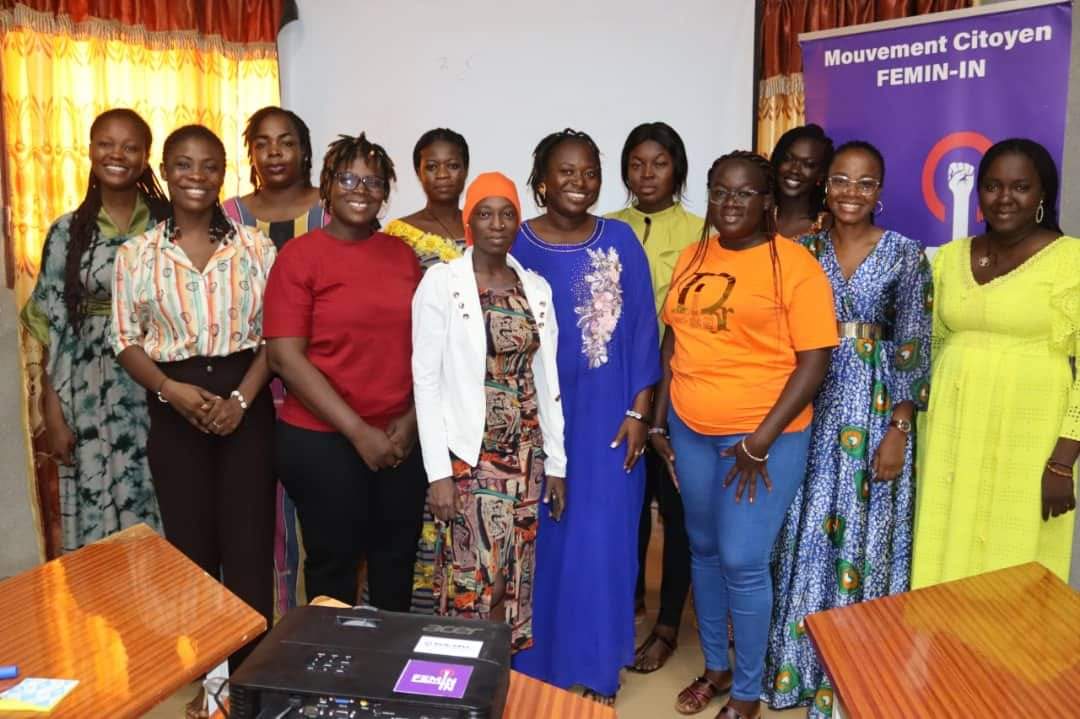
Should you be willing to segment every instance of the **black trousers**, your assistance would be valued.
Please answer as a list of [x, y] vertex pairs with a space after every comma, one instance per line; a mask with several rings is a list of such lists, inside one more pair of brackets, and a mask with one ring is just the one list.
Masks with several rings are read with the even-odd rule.
[[669, 474], [662, 458], [649, 448], [644, 456], [646, 463], [646, 483], [643, 508], [639, 525], [639, 570], [635, 599], [642, 600], [645, 592], [645, 561], [652, 529], [651, 507], [654, 497], [658, 503], [664, 534], [660, 596], [660, 608], [656, 624], [679, 628], [681, 616], [691, 583], [689, 542], [686, 530], [682, 500]]
[[347, 439], [339, 433], [314, 431], [278, 422], [278, 466], [280, 480], [296, 504], [306, 553], [304, 569], [308, 597], [326, 595], [352, 605], [358, 602], [357, 572], [360, 559], [366, 556], [369, 602], [380, 609], [408, 612], [410, 608], [414, 565], [428, 485], [418, 447], [398, 467], [372, 472]]
[[[166, 538], [195, 563], [266, 618], [268, 627], [272, 624], [275, 475], [273, 466], [274, 412], [270, 391], [266, 389], [249, 399], [249, 407], [234, 433], [221, 437], [198, 430], [170, 405], [159, 402], [155, 393], [148, 392], [150, 427], [147, 450], [150, 469], [162, 516]], [[254, 357], [254, 352], [243, 352], [220, 358], [199, 357], [173, 363], [158, 363], [161, 370], [174, 381], [197, 385], [225, 398], [238, 387]], [[235, 669], [254, 647], [255, 641], [230, 656], [230, 670]]]

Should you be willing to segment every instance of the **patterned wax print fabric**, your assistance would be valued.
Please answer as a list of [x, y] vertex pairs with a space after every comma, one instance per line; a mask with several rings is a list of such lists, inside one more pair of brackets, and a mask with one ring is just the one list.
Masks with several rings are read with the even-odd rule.
[[480, 457], [475, 468], [454, 457], [453, 475], [462, 510], [448, 525], [438, 522], [433, 594], [438, 613], [486, 620], [490, 617], [496, 578], [501, 576], [505, 583], [503, 598], [506, 620], [512, 631], [511, 648], [516, 651], [532, 646], [532, 598], [539, 503], [544, 476], [543, 438], [540, 427], [532, 365], [540, 341], [536, 323], [520, 284], [506, 291], [484, 290], [480, 294], [488, 347], [485, 387], [487, 413]]
[[[304, 555], [295, 505], [278, 481], [275, 500], [274, 591], [274, 608], [275, 620], [279, 619], [290, 609], [305, 602], [305, 591], [303, 585], [303, 573], [298, 571], [303, 561]], [[330, 218], [320, 202], [296, 218], [280, 221], [260, 221], [238, 195], [223, 203], [223, 208], [227, 216], [239, 223], [258, 228], [280, 251], [289, 240], [302, 235], [315, 228], [324, 226]], [[274, 378], [270, 385], [276, 411], [284, 401], [284, 385], [278, 378]]]
[[892, 482], [875, 482], [871, 470], [873, 457], [889, 426], [893, 405], [907, 399], [924, 408], [928, 390], [932, 287], [929, 265], [918, 242], [888, 230], [851, 277], [845, 278], [828, 232], [804, 238], [804, 243], [820, 262], [831, 284], [838, 322], [865, 322], [882, 326], [882, 340], [842, 337], [832, 354], [829, 371], [815, 401], [806, 479], [790, 509], [776, 546], [774, 566], [775, 603], [762, 697], [777, 709], [809, 704], [810, 717], [831, 716], [833, 689], [820, 666], [803, 623], [808, 614], [908, 590], [914, 506], [913, 441], [908, 441], [902, 473]]

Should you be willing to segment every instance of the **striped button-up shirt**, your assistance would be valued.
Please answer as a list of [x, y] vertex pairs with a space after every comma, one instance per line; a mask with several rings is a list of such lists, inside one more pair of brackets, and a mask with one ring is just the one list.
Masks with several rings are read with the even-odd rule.
[[140, 346], [152, 360], [160, 362], [178, 361], [198, 356], [219, 357], [257, 347], [262, 339], [263, 298], [266, 283], [277, 252], [273, 243], [256, 229], [232, 223], [235, 231], [227, 241], [220, 244], [202, 271], [195, 268], [182, 248], [168, 236], [167, 223], [161, 223], [145, 233], [126, 242], [116, 255], [113, 300], [113, 345], [117, 354], [132, 346]]

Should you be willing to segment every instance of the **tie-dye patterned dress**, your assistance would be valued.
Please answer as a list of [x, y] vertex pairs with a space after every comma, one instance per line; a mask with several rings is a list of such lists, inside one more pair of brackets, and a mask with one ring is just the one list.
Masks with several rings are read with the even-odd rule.
[[832, 689], [819, 664], [803, 623], [808, 614], [908, 590], [914, 506], [913, 439], [908, 442], [903, 470], [894, 482], [874, 482], [871, 467], [875, 452], [889, 427], [893, 405], [909, 399], [923, 410], [928, 394], [932, 291], [931, 270], [919, 243], [892, 231], [886, 231], [862, 264], [845, 280], [828, 232], [804, 237], [803, 243], [817, 256], [832, 285], [838, 322], [869, 322], [884, 326], [883, 340], [842, 337], [833, 353], [828, 373], [815, 401], [811, 444], [805, 481], [791, 507], [776, 545], [774, 560], [775, 601], [762, 697], [775, 709], [810, 704], [809, 716], [829, 717], [832, 710]]

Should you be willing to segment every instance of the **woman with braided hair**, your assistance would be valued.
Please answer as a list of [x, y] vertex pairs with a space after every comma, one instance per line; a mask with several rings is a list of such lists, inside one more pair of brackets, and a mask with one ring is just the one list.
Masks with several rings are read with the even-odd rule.
[[320, 178], [320, 194], [332, 217], [329, 223], [289, 242], [281, 252], [267, 289], [266, 330], [271, 368], [286, 382], [287, 394], [279, 416], [277, 458], [282, 483], [296, 504], [306, 551], [304, 570], [308, 596], [327, 595], [350, 604], [358, 602], [358, 561], [367, 557], [369, 603], [386, 610], [409, 611], [415, 558], [427, 485], [419, 450], [411, 368], [411, 302], [422, 272], [412, 248], [375, 228], [395, 176], [394, 165], [384, 149], [361, 133], [358, 137], [342, 136], [328, 147]]
[[117, 107], [100, 114], [91, 125], [89, 150], [91, 170], [85, 198], [76, 210], [54, 221], [46, 236], [37, 284], [20, 317], [27, 329], [45, 348], [42, 394], [46, 434], [50, 454], [57, 464], [62, 525], [62, 550], [68, 552], [142, 521], [158, 530], [161, 524], [146, 458], [146, 441], [149, 422], [144, 393], [117, 363], [109, 343], [113, 265], [117, 249], [131, 237], [140, 234], [168, 215], [168, 202], [148, 163], [152, 139], [150, 127], [136, 112]]
[[[770, 222], [773, 205], [771, 164], [754, 153], [739, 151], [720, 157], [708, 171], [708, 223], [718, 234], [710, 237], [705, 230], [699, 243], [684, 250], [676, 266], [662, 317], [667, 326], [661, 352], [662, 380], [658, 383], [650, 440], [680, 488], [691, 550], [693, 587], [706, 670], [678, 695], [675, 709], [684, 715], [704, 711], [715, 696], [730, 692], [730, 697], [718, 716], [724, 719], [757, 718], [772, 605], [769, 557], [786, 512], [804, 478], [812, 400], [824, 378], [837, 334], [831, 287], [819, 264], [803, 246], [777, 239]], [[729, 612], [734, 624], [735, 664], [729, 664], [727, 625]]]
[[538, 325], [543, 329], [552, 310], [559, 326], [557, 361], [565, 428], [567, 464], [567, 510], [559, 521], [542, 511], [538, 531], [536, 581], [533, 605], [534, 647], [516, 654], [515, 668], [557, 686], [585, 685], [589, 697], [604, 704], [614, 703], [621, 668], [632, 663], [634, 653], [633, 596], [637, 573], [637, 531], [643, 498], [645, 467], [639, 460], [644, 451], [653, 386], [659, 373], [657, 324], [647, 257], [629, 224], [589, 214], [601, 186], [599, 149], [587, 134], [569, 129], [546, 136], [537, 146], [529, 183], [544, 214], [522, 223], [511, 253], [524, 267], [540, 274], [551, 285], [554, 308], [539, 306]]

